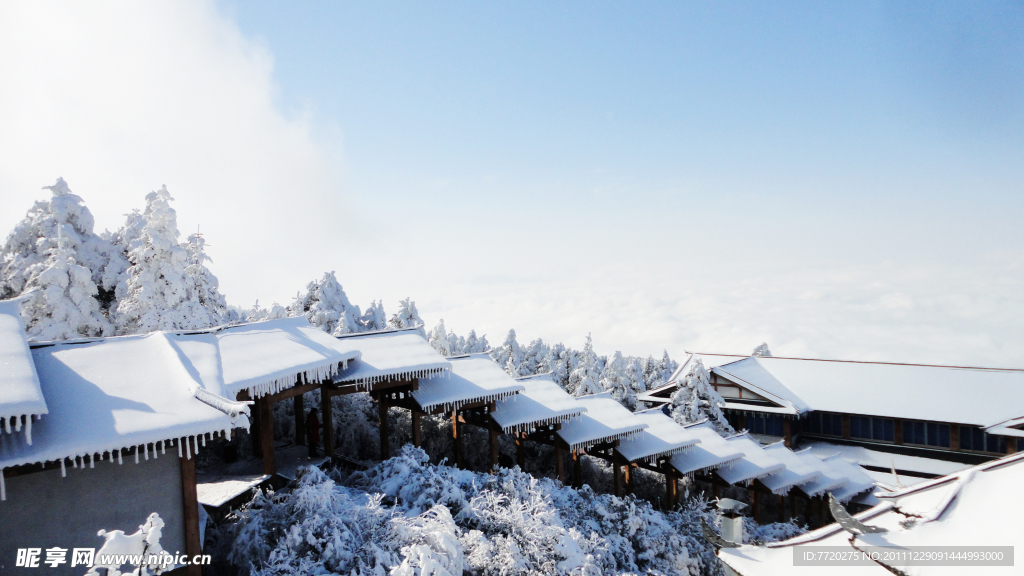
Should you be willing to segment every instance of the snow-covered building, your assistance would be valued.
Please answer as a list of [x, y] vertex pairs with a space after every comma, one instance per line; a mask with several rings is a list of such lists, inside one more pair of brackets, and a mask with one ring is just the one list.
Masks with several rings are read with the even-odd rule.
[[[783, 576], [815, 575], [834, 572], [856, 576], [885, 575], [889, 574], [972, 575], [1020, 574], [1020, 567], [1014, 565], [1013, 550], [1019, 544], [1024, 546], [1024, 533], [1019, 524], [1024, 511], [1024, 493], [1019, 489], [1024, 480], [1024, 454], [1014, 454], [946, 476], [929, 480], [891, 492], [878, 492], [879, 504], [839, 524], [831, 524], [786, 541], [760, 546], [745, 546], [720, 548], [719, 557], [727, 569], [726, 573], [735, 576]], [[909, 565], [897, 558], [908, 558], [910, 554], [899, 554], [928, 546], [946, 547], [943, 552], [957, 552], [952, 547], [978, 547], [974, 551], [1003, 552], [1001, 562], [992, 554], [988, 562], [951, 559], [929, 565]], [[841, 567], [818, 565], [805, 561], [826, 548], [850, 554], [876, 547], [887, 549], [894, 554], [858, 563], [849, 562]]]
[[33, 420], [38, 420], [48, 411], [29, 348], [28, 340], [21, 320], [17, 301], [0, 301], [0, 434], [24, 433], [26, 443], [31, 444], [32, 438], [31, 434]]
[[724, 401], [723, 409], [731, 424], [738, 430], [746, 429], [766, 444], [782, 439], [787, 446], [811, 447], [818, 455], [839, 453], [857, 462], [879, 478], [892, 479], [893, 468], [899, 477], [919, 480], [931, 478], [990, 460], [1024, 447], [1024, 370], [755, 356], [690, 354], [666, 385], [637, 397], [651, 406], [668, 404], [680, 378], [694, 361], [700, 360], [711, 373], [711, 384]]

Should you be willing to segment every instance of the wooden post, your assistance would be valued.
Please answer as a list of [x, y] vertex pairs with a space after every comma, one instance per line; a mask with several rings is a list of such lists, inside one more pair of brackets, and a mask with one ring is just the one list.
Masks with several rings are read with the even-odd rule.
[[794, 519], [798, 519], [797, 493], [793, 492], [790, 492], [790, 518]]
[[675, 505], [677, 500], [678, 486], [677, 479], [668, 469], [668, 465], [666, 464], [664, 473], [666, 481], [666, 509], [671, 510]]
[[[187, 457], [184, 453], [180, 460], [185, 548], [186, 553], [190, 559], [202, 553], [202, 543], [200, 539], [199, 513], [197, 495], [197, 484], [195, 460], [195, 453], [192, 451], [192, 458]], [[202, 576], [202, 565], [189, 564], [185, 572], [188, 576]]]
[[760, 506], [760, 502], [759, 493], [753, 486], [750, 490], [751, 495], [752, 509], [752, 514], [755, 521], [759, 524], [761, 523]]
[[389, 439], [388, 406], [388, 399], [385, 393], [381, 392], [379, 396], [378, 401], [379, 430], [380, 438], [380, 452], [382, 461], [390, 458]]
[[525, 440], [522, 433], [517, 433], [515, 436], [515, 441], [518, 465], [521, 471], [525, 472]]
[[718, 484], [714, 482], [714, 480], [712, 477], [712, 494], [715, 499], [719, 499], [719, 492], [720, 488]]
[[1006, 437], [1006, 454], [1012, 454], [1016, 453], [1016, 449], [1017, 437]]
[[325, 455], [333, 462], [335, 447], [335, 440], [333, 422], [332, 397], [327, 386], [323, 385], [321, 388], [321, 404], [322, 432]]
[[273, 418], [272, 413], [273, 403], [264, 399], [260, 401], [261, 425], [261, 440], [263, 459], [263, 473], [272, 475], [276, 473], [275, 450], [273, 434]]
[[622, 464], [617, 459], [613, 459], [612, 463], [614, 491], [616, 497], [623, 497], [623, 483]]
[[452, 430], [454, 446], [454, 452], [455, 464], [457, 468], [463, 468], [463, 458], [461, 426], [458, 420], [458, 414], [457, 410], [452, 410]]
[[634, 472], [632, 468], [632, 464], [626, 462], [624, 469], [624, 476], [625, 492], [628, 494], [633, 494], [634, 488]]
[[412, 431], [413, 445], [416, 447], [420, 447], [422, 443], [422, 435], [421, 418], [423, 413], [417, 410], [412, 410]]
[[564, 449], [557, 445], [555, 447], [555, 468], [556, 476], [563, 485], [566, 485], [566, 479], [564, 467]]
[[301, 445], [306, 443], [305, 426], [304, 399], [304, 395], [300, 394], [293, 398], [295, 417], [295, 445]]
[[784, 445], [784, 446], [788, 448], [792, 446], [792, 421], [788, 418], [783, 418]]
[[572, 454], [574, 473], [573, 486], [578, 489], [583, 487], [582, 476], [582, 463], [580, 451], [573, 451]]
[[250, 436], [252, 452], [253, 457], [261, 458], [263, 453], [262, 450], [262, 399], [256, 398], [252, 407], [251, 412], [253, 418], [252, 425], [250, 429]]
[[495, 424], [491, 423], [489, 427], [489, 438], [490, 460], [490, 468], [489, 472], [493, 474], [497, 472], [499, 456], [499, 441], [500, 429], [497, 428]]
[[788, 520], [787, 515], [788, 510], [785, 506], [785, 495], [778, 495], [779, 516], [781, 522], [785, 522]]

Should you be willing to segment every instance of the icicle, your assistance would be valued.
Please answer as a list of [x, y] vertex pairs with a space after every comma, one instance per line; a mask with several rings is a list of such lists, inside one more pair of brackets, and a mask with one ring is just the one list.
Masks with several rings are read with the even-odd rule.
[[185, 445], [185, 449], [186, 459], [191, 459], [191, 455], [188, 437], [184, 437]]
[[225, 434], [225, 436], [226, 440], [230, 441], [231, 439], [231, 429], [228, 429]]
[[78, 467], [77, 459], [72, 459], [72, 467], [77, 469]]
[[178, 451], [178, 457], [180, 458], [183, 456], [182, 451], [181, 440], [179, 439], [177, 443]]
[[0, 501], [6, 501], [6, 493], [4, 479], [4, 470], [0, 467]]
[[198, 454], [199, 442], [196, 436], [193, 436], [192, 439], [193, 451], [192, 449], [193, 454]]
[[5, 426], [5, 430], [7, 434], [9, 434], [13, 431], [11, 431], [11, 426], [10, 424], [11, 418], [7, 418], [4, 420]]
[[149, 457], [148, 444], [144, 444], [143, 447], [144, 455], [144, 459], [148, 461]]
[[206, 445], [206, 434], [202, 434], [201, 437], [202, 441], [202, 445], [205, 449]]
[[89, 457], [89, 467], [90, 469], [94, 469], [95, 457], [94, 455], [90, 454]]
[[26, 441], [28, 445], [32, 445], [32, 422], [33, 416], [29, 415], [27, 420], [26, 427]]
[[153, 452], [153, 458], [156, 459], [158, 458], [158, 448], [159, 444], [158, 442], [153, 444], [154, 447]]
[[139, 464], [139, 447], [137, 446], [135, 447], [134, 456], [135, 464]]
[[117, 454], [118, 465], [123, 465], [122, 449], [118, 449]]
[[161, 441], [162, 447], [162, 451], [161, 453], [165, 455], [166, 453], [166, 440], [162, 440], [164, 441]]
[[63, 457], [60, 461], [61, 471], [61, 478], [66, 477], [66, 469], [64, 460]]

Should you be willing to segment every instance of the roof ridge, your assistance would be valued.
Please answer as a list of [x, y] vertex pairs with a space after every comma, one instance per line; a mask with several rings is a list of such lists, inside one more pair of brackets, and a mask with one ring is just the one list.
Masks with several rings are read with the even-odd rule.
[[741, 354], [705, 353], [701, 352], [686, 352], [692, 354], [698, 354], [704, 356], [718, 356], [742, 358], [757, 358], [765, 360], [797, 360], [823, 362], [884, 365], [943, 368], [1005, 372], [1024, 372], [1024, 368], [1006, 368], [948, 365], [878, 361], [849, 360], [835, 359], [809, 358], [776, 356], [764, 357]]

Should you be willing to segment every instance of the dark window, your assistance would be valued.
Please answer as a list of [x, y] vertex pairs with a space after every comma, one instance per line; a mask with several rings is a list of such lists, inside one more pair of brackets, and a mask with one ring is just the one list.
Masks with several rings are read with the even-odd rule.
[[[809, 416], [799, 421], [800, 430], [804, 433], [838, 436], [843, 436], [842, 425], [842, 415], [833, 413], [812, 412]], [[781, 417], [779, 424], [781, 427]]]
[[850, 416], [851, 438], [869, 439], [883, 441], [893, 442], [895, 437], [894, 430], [894, 420], [890, 419], [858, 416]]
[[1024, 451], [1024, 438], [1017, 438], [1016, 441], [1016, 450], [1017, 452]]
[[1006, 453], [1006, 438], [1001, 436], [987, 434], [977, 427], [959, 426], [960, 440], [960, 446], [961, 450], [981, 451], [999, 453]]
[[942, 424], [931, 422], [903, 421], [903, 439], [904, 443], [934, 446], [939, 447], [950, 447], [950, 426], [947, 424]]
[[871, 439], [871, 419], [867, 417], [857, 416], [851, 416], [850, 418], [851, 438]]
[[776, 436], [784, 436], [784, 426], [782, 416], [774, 415], [759, 414], [748, 417], [749, 430], [753, 433], [758, 434]]

